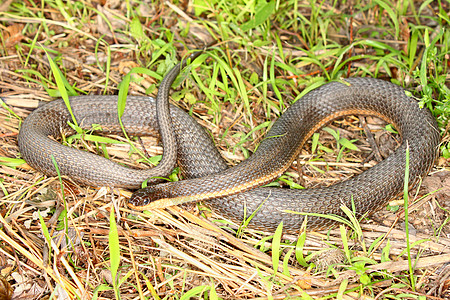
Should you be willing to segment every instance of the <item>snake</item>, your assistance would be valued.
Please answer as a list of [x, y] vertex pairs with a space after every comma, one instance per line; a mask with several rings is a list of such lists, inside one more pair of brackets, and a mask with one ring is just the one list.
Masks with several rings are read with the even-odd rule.
[[[332, 81], [310, 91], [289, 106], [272, 125], [252, 156], [231, 168], [222, 157], [207, 131], [189, 114], [177, 106], [169, 103], [169, 93], [173, 82], [185, 65], [185, 61], [171, 69], [161, 82], [156, 99], [148, 96], [127, 96], [124, 112], [119, 121], [117, 95], [91, 95], [69, 97], [69, 106], [60, 98], [37, 108], [22, 123], [18, 138], [18, 144], [21, 155], [31, 167], [49, 176], [57, 176], [57, 171], [79, 183], [91, 186], [106, 186], [117, 188], [137, 189], [129, 200], [128, 207], [137, 210], [144, 210], [196, 201], [202, 201], [224, 217], [247, 227], [264, 231], [274, 231], [282, 221], [284, 232], [297, 232], [304, 226], [311, 230], [325, 229], [335, 225], [336, 219], [323, 216], [346, 216], [343, 206], [347, 206], [359, 218], [381, 209], [389, 201], [403, 192], [406, 182], [411, 189], [431, 170], [437, 157], [440, 136], [436, 120], [428, 109], [424, 108], [401, 87], [388, 81], [365, 77], [355, 77]], [[306, 189], [292, 189], [276, 187], [262, 187], [284, 173], [299, 155], [301, 150], [312, 134], [333, 120], [348, 115], [370, 115], [378, 117], [392, 124], [400, 134], [401, 142], [397, 149], [385, 159], [360, 174], [330, 186]], [[122, 133], [124, 129], [129, 136], [152, 136], [161, 137], [164, 150], [161, 162], [155, 168], [141, 169], [127, 167], [96, 154], [63, 145], [55, 139], [73, 132], [70, 122], [76, 122], [81, 129], [90, 130], [93, 124], [100, 124], [102, 133]], [[161, 178], [170, 173], [175, 165], [179, 166], [183, 180], [172, 182], [161, 182]], [[144, 181], [148, 183], [147, 187], [139, 189]]]

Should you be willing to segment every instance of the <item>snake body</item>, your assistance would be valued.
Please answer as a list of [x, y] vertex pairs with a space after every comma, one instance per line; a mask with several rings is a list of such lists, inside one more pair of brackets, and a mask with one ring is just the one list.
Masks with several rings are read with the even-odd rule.
[[[178, 107], [170, 105], [171, 129], [159, 127], [156, 112], [156, 102], [153, 98], [128, 96], [122, 121], [128, 135], [158, 135], [159, 130], [173, 130], [177, 146], [177, 159], [183, 175], [188, 180], [159, 184], [136, 192], [130, 201], [133, 208], [146, 208], [150, 201], [155, 199], [208, 200], [208, 204], [226, 217], [239, 222], [251, 216], [249, 227], [272, 232], [282, 220], [286, 232], [297, 232], [305, 217], [293, 212], [345, 215], [339, 206], [355, 207], [357, 216], [376, 211], [403, 190], [405, 171], [405, 151], [409, 147], [409, 184], [414, 184], [430, 171], [436, 158], [439, 136], [436, 122], [428, 109], [421, 109], [416, 101], [407, 96], [401, 87], [378, 79], [362, 78], [350, 78], [343, 83], [331, 82], [310, 92], [296, 102], [275, 122], [254, 154], [248, 159], [229, 169], [206, 131], [190, 116]], [[350, 179], [326, 188], [296, 190], [280, 188], [256, 187], [270, 181], [284, 172], [298, 155], [302, 146], [313, 133], [333, 119], [349, 114], [376, 115], [392, 123], [401, 134], [402, 143], [392, 155], [363, 173]], [[49, 138], [59, 136], [62, 131], [72, 130], [67, 124], [72, 118], [62, 100], [55, 100], [33, 111], [22, 124], [18, 140], [21, 153], [30, 166], [50, 176], [57, 175], [51, 157], [55, 158], [61, 173], [81, 183], [93, 186], [103, 186], [137, 188], [150, 176], [155, 176], [152, 171], [127, 168], [96, 155], [67, 147]], [[117, 115], [117, 96], [83, 96], [70, 98], [70, 106], [81, 128], [90, 129], [92, 124], [101, 124], [104, 132], [116, 133], [121, 131]], [[308, 229], [328, 228], [333, 223], [329, 219], [309, 216]], [[167, 83], [159, 88], [169, 91], [171, 82]]]

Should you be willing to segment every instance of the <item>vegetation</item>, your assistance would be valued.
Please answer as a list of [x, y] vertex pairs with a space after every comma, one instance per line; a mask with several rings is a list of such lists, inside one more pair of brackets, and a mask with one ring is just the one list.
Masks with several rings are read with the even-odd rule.
[[[191, 1], [63, 1], [59, 0], [25, 1], [6, 0], [0, 7], [0, 125], [0, 197], [0, 299], [120, 299], [217, 299], [239, 298], [282, 299], [449, 299], [450, 249], [449, 231], [450, 183], [450, 1], [444, 0], [419, 2], [410, 0], [292, 1], [195, 0]], [[62, 178], [49, 178], [31, 169], [22, 159], [17, 147], [17, 135], [21, 122], [40, 101], [80, 94], [138, 94], [155, 95], [163, 75], [192, 50], [201, 48], [214, 41], [218, 42], [183, 71], [173, 86], [172, 100], [191, 114], [208, 129], [224, 157], [232, 164], [239, 163], [253, 152], [274, 120], [292, 103], [309, 91], [329, 81], [356, 76], [382, 78], [403, 86], [436, 116], [442, 137], [439, 158], [431, 174], [418, 189], [408, 192], [368, 222], [355, 219], [350, 209], [345, 213], [350, 217], [334, 229], [320, 232], [301, 231], [297, 236], [282, 234], [282, 226], [274, 233], [259, 232], [224, 219], [201, 204], [189, 211], [178, 207], [142, 213], [131, 212], [125, 205], [131, 191], [81, 186]], [[272, 185], [300, 188], [331, 184], [360, 172], [374, 163], [365, 160], [370, 151], [358, 117], [348, 117], [337, 121], [315, 135], [290, 170]], [[127, 165], [147, 165], [140, 154], [141, 141], [113, 135], [102, 136], [80, 131], [64, 140], [67, 144], [98, 153]], [[161, 149], [153, 138], [142, 138], [150, 156], [160, 157]], [[376, 132], [395, 131], [387, 125], [367, 119]]]

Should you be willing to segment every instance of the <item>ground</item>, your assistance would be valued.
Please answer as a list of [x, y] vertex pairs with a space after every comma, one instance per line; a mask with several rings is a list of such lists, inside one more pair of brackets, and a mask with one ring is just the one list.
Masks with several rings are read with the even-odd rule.
[[[449, 77], [450, 59], [449, 1], [443, 1], [322, 1], [249, 2], [241, 1], [90, 1], [7, 1], [0, 5], [1, 54], [0, 61], [0, 165], [2, 169], [0, 184], [0, 266], [1, 272], [0, 299], [93, 299], [121, 298], [126, 299], [250, 298], [255, 299], [308, 298], [355, 299], [448, 299], [450, 295], [450, 229], [449, 225], [450, 189]], [[409, 191], [408, 210], [404, 211], [403, 196], [392, 200], [386, 207], [360, 222], [323, 231], [307, 231], [293, 235], [244, 229], [201, 204], [140, 213], [130, 210], [126, 204], [132, 190], [100, 188], [77, 184], [66, 178], [48, 177], [28, 166], [22, 158], [17, 145], [17, 137], [21, 123], [38, 105], [61, 96], [61, 89], [82, 95], [116, 94], [127, 85], [121, 81], [132, 73], [128, 94], [155, 96], [163, 75], [190, 51], [217, 42], [194, 66], [187, 69], [173, 86], [172, 101], [195, 117], [210, 133], [222, 155], [231, 166], [245, 160], [256, 148], [275, 119], [292, 103], [309, 90], [327, 81], [356, 76], [381, 78], [401, 85], [431, 109], [438, 122], [442, 140], [435, 166], [419, 185]], [[350, 116], [335, 121], [319, 132], [317, 143], [310, 139], [292, 167], [275, 183], [284, 187], [300, 185], [307, 188], [329, 185], [356, 175], [378, 163], [365, 132], [370, 129], [381, 154], [388, 155], [398, 144], [400, 137], [386, 129], [386, 123], [371, 117]], [[135, 167], [148, 167], [132, 149], [125, 138], [115, 135], [107, 136], [122, 143], [89, 142], [86, 134], [72, 142], [72, 146], [96, 153], [106, 151], [111, 159]], [[131, 143], [151, 156], [160, 155], [163, 149], [156, 138], [146, 137]], [[67, 81], [56, 79], [53, 63]], [[350, 152], [344, 139], [360, 149]]]

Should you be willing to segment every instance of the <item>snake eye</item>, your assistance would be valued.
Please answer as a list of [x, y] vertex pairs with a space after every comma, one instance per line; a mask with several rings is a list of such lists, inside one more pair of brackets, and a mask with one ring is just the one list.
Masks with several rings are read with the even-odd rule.
[[167, 183], [154, 186], [150, 186], [139, 190], [133, 193], [128, 203], [128, 207], [132, 209], [141, 211], [145, 210], [149, 210], [165, 208], [169, 206], [177, 205], [183, 203], [183, 201], [173, 201], [174, 197], [167, 190], [167, 185], [170, 185], [172, 183]]
[[147, 187], [147, 188], [140, 189], [133, 193], [129, 200], [129, 204], [134, 207], [137, 208], [144, 206], [148, 204], [152, 201], [152, 196], [153, 192], [151, 187]]

